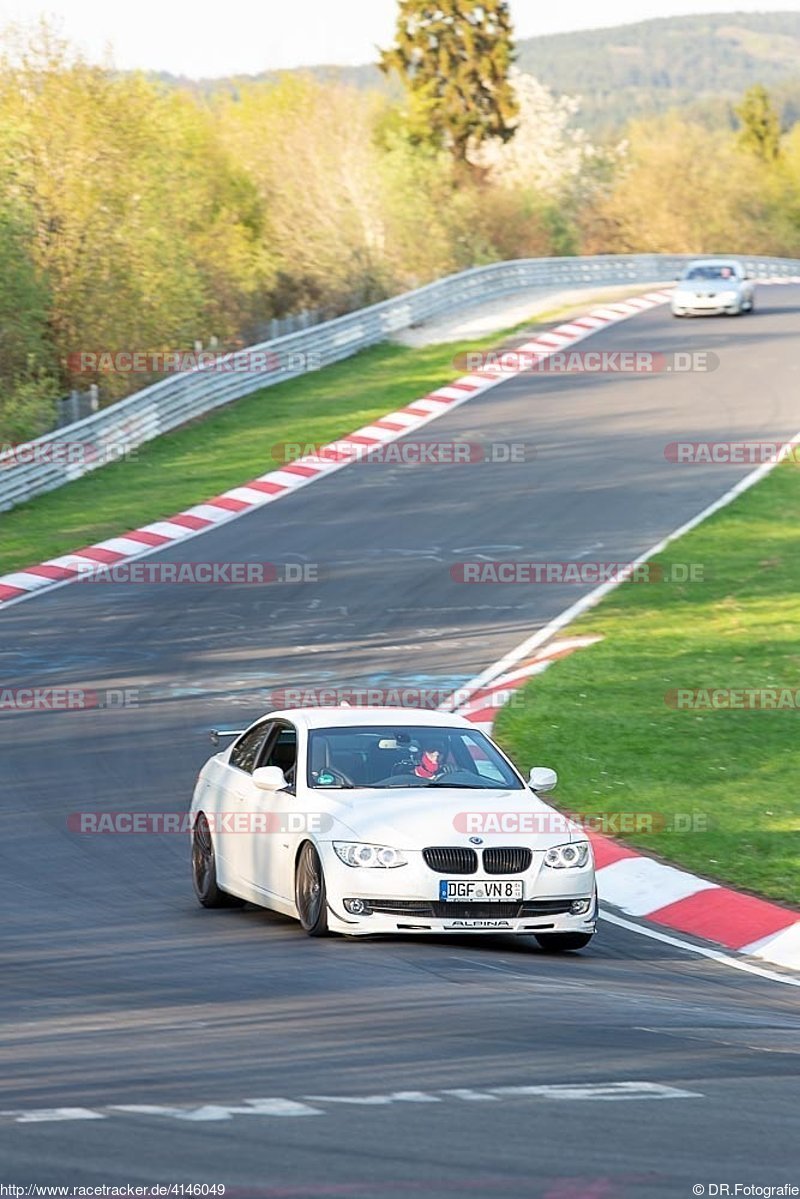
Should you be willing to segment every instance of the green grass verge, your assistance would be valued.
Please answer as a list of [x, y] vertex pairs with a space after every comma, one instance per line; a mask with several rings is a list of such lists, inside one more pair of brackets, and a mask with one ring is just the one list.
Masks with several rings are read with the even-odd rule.
[[[569, 635], [600, 634], [605, 640], [560, 662], [532, 681], [498, 719], [495, 735], [520, 764], [554, 765], [562, 776], [558, 801], [575, 813], [654, 813], [667, 827], [626, 835], [628, 842], [706, 877], [796, 905], [800, 903], [800, 792], [793, 774], [800, 743], [800, 710], [678, 710], [668, 704], [665, 694], [679, 688], [787, 688], [800, 693], [800, 559], [797, 532], [800, 522], [800, 469], [789, 463], [673, 545], [657, 559], [667, 572], [676, 563], [702, 563], [704, 582], [623, 584], [569, 629]], [[679, 831], [681, 819], [693, 822], [689, 831]]]

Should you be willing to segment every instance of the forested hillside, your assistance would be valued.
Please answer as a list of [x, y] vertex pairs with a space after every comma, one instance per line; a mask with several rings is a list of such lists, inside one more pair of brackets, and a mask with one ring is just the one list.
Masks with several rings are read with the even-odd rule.
[[[517, 65], [557, 93], [581, 96], [581, 124], [594, 132], [609, 131], [633, 117], [688, 106], [708, 122], [731, 122], [731, 101], [758, 82], [773, 90], [788, 125], [800, 118], [800, 11], [771, 13], [730, 13], [667, 18], [614, 27], [519, 40]], [[338, 80], [360, 88], [398, 92], [372, 64], [349, 68], [321, 66], [312, 68], [313, 74], [324, 81]], [[222, 88], [236, 91], [242, 80], [178, 81], [168, 75], [161, 78], [206, 92]], [[275, 79], [285, 72], [263, 74], [257, 79]]]

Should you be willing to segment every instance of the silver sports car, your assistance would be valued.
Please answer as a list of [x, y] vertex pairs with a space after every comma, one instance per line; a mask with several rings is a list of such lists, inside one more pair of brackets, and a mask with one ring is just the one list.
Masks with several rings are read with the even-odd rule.
[[673, 315], [679, 317], [694, 314], [719, 314], [740, 315], [745, 312], [752, 312], [754, 308], [755, 285], [752, 277], [737, 260], [700, 260], [691, 263], [679, 279], [672, 296], [671, 306]]

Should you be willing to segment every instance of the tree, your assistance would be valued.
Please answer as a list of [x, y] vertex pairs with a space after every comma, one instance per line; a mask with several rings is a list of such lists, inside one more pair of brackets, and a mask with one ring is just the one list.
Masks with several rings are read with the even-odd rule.
[[237, 336], [253, 312], [263, 308], [260, 298], [272, 277], [262, 234], [263, 206], [254, 187], [218, 137], [210, 108], [180, 90], [168, 90], [134, 74], [121, 74], [85, 61], [44, 25], [31, 37], [22, 32], [18, 44], [10, 39], [0, 61], [0, 209], [5, 202], [26, 215], [25, 247], [33, 268], [47, 284], [47, 337], [60, 366], [61, 389], [100, 382], [102, 403], [145, 383], [146, 377], [110, 372], [98, 377], [72, 375], [72, 356], [81, 350], [164, 350], [184, 348], [214, 335], [226, 342]]
[[6, 445], [47, 431], [55, 424], [57, 388], [55, 357], [48, 342], [48, 315], [49, 297], [46, 281], [37, 270], [30, 254], [30, 218], [7, 197], [8, 180], [0, 174], [0, 453]]
[[769, 94], [765, 87], [759, 84], [752, 87], [745, 94], [740, 106], [734, 110], [742, 125], [738, 139], [740, 148], [755, 155], [766, 162], [774, 162], [779, 158], [781, 132], [779, 116], [773, 105]]
[[220, 139], [256, 186], [266, 214], [265, 237], [277, 271], [272, 300], [279, 314], [307, 306], [321, 306], [338, 311], [385, 298], [388, 285], [383, 266], [384, 227], [378, 170], [379, 155], [373, 136], [376, 104], [382, 100], [348, 86], [316, 80], [312, 75], [291, 73], [274, 83], [242, 85], [238, 98], [223, 98], [216, 105]]
[[412, 140], [448, 149], [459, 164], [469, 161], [469, 151], [495, 138], [507, 143], [515, 133], [518, 104], [508, 75], [514, 59], [511, 21], [507, 0], [400, 0], [395, 46], [381, 53], [380, 68], [387, 74], [395, 70], [403, 80], [409, 96], [408, 124]]
[[519, 117], [515, 136], [509, 144], [491, 142], [480, 152], [480, 162], [490, 170], [490, 179], [508, 185], [534, 189], [551, 195], [558, 194], [578, 178], [587, 165], [600, 152], [590, 144], [584, 131], [572, 124], [581, 104], [576, 98], [555, 95], [535, 78], [514, 68], [508, 76], [517, 100]]
[[631, 124], [628, 130], [629, 143], [611, 191], [583, 209], [584, 253], [685, 253], [695, 255], [714, 253], [764, 253], [771, 237], [767, 225], [768, 201], [760, 171], [743, 171], [731, 139], [673, 115]]

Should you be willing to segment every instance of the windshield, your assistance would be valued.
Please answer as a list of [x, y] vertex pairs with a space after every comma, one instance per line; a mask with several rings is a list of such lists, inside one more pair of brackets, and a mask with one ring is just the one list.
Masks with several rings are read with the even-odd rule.
[[733, 282], [737, 277], [735, 268], [731, 265], [724, 265], [710, 264], [688, 268], [683, 279], [693, 281], [697, 280], [714, 281], [726, 280]]
[[487, 738], [477, 730], [444, 727], [416, 726], [356, 726], [358, 727], [313, 729], [309, 734], [308, 785], [314, 788], [334, 789], [349, 788], [374, 788], [445, 787], [523, 790], [524, 785]]

